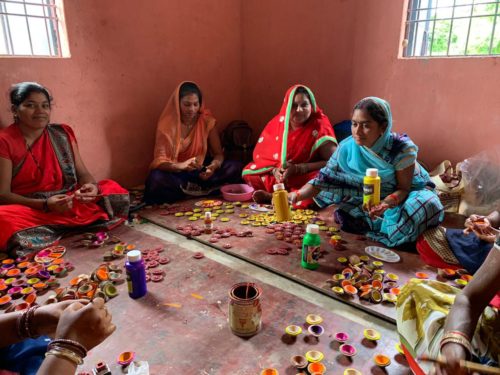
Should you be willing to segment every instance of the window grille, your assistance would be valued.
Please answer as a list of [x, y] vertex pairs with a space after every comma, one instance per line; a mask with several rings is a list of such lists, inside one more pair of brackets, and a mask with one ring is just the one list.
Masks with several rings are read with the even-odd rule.
[[500, 55], [500, 0], [409, 0], [406, 21], [405, 40], [403, 44], [403, 57], [435, 57], [458, 56], [481, 56]]
[[7, 56], [37, 56], [52, 57], [69, 57], [69, 52], [66, 36], [64, 21], [64, 16], [62, 0], [0, 0], [0, 55]]

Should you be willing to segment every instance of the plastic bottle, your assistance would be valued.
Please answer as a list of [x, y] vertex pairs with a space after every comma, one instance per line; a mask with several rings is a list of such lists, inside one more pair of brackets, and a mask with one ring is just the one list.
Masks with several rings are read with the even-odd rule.
[[129, 296], [134, 299], [144, 296], [147, 292], [146, 279], [145, 266], [141, 256], [141, 252], [138, 250], [132, 250], [127, 253], [127, 261], [125, 265]]
[[213, 222], [211, 214], [211, 212], [207, 211], [206, 213], [205, 211], [204, 226], [204, 230], [205, 234], [211, 234], [213, 230]]
[[320, 245], [321, 241], [319, 233], [319, 226], [315, 224], [308, 224], [306, 228], [306, 233], [303, 239], [302, 249], [301, 266], [304, 268], [314, 270], [319, 267], [318, 261], [320, 254]]
[[381, 180], [378, 174], [378, 169], [374, 168], [368, 168], [366, 171], [366, 175], [363, 179], [363, 205], [370, 203], [371, 206], [376, 205], [380, 203], [380, 192]]
[[280, 183], [273, 185], [273, 191], [274, 189], [272, 200], [274, 208], [276, 219], [279, 222], [287, 221], [291, 220], [291, 215], [288, 200], [288, 194], [285, 188], [283, 183]]

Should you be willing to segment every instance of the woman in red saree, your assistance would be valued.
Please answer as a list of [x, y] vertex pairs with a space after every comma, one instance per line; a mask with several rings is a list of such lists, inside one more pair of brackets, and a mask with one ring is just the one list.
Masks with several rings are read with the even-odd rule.
[[51, 108], [51, 98], [46, 88], [36, 83], [24, 82], [13, 86], [10, 93], [14, 123], [0, 132], [0, 251], [35, 250], [48, 246], [59, 240], [64, 231], [88, 226], [109, 228], [121, 223], [128, 215], [129, 201], [128, 192], [114, 181], [106, 180], [97, 183], [85, 166], [80, 156], [75, 136], [71, 128], [66, 125], [49, 124]]
[[[295, 191], [317, 175], [319, 170], [324, 167], [336, 148], [336, 142], [333, 130], [329, 120], [317, 105], [312, 91], [304, 85], [295, 85], [287, 90], [280, 112], [265, 127], [259, 138], [253, 154], [253, 161], [246, 166], [243, 171], [243, 177], [245, 181], [256, 189], [253, 199], [260, 203], [270, 202], [273, 185], [279, 182], [284, 182], [288, 191]], [[305, 207], [311, 204], [313, 200], [305, 200], [296, 205]]]

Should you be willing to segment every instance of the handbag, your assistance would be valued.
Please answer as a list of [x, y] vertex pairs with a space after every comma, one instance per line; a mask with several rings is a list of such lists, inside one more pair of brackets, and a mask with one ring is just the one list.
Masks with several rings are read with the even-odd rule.
[[464, 192], [465, 183], [462, 178], [462, 174], [460, 170], [460, 162], [454, 168], [452, 164], [449, 160], [445, 160], [438, 165], [430, 174], [431, 179], [436, 186], [437, 193], [440, 200], [444, 207], [445, 212], [451, 212], [456, 213], [458, 212], [462, 196]]

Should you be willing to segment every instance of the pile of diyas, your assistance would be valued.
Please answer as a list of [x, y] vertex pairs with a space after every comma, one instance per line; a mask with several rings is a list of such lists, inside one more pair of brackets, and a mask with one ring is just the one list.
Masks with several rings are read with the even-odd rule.
[[371, 261], [369, 257], [365, 255], [352, 255], [348, 257], [340, 257], [336, 260], [345, 267], [341, 272], [333, 275], [331, 279], [327, 280], [326, 282], [333, 292], [339, 295], [353, 296], [358, 295], [360, 299], [377, 303], [385, 302], [392, 303], [396, 303], [399, 292], [398, 283], [399, 278], [396, 274], [386, 273], [383, 268], [384, 264], [380, 261]]
[[0, 258], [1, 263], [0, 270], [0, 309], [5, 309], [5, 312], [10, 312], [18, 310], [23, 310], [35, 304], [38, 296], [44, 293], [48, 290], [59, 286], [59, 279], [67, 275], [70, 271], [74, 270], [74, 266], [70, 263], [65, 261], [63, 257], [66, 251], [65, 247], [61, 246], [52, 246], [41, 250], [34, 255], [15, 258], [9, 258], [7, 254], [1, 253]]

